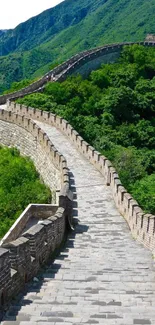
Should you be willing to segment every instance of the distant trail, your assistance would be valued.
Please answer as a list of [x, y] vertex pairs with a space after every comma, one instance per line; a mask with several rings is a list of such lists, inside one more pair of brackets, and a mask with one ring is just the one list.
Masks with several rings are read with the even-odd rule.
[[155, 324], [155, 276], [154, 261], [149, 250], [146, 249], [133, 239], [126, 223], [115, 207], [110, 188], [105, 185], [103, 176], [85, 159], [62, 133], [55, 128], [43, 123], [37, 122], [49, 136], [57, 149], [66, 157], [70, 171], [72, 180], [72, 188], [75, 194], [74, 207], [74, 214], [79, 220], [75, 229], [69, 236], [65, 248], [51, 265], [47, 267], [45, 272], [39, 276], [39, 282], [33, 282], [29, 287], [26, 293], [10, 309], [1, 325], [63, 325], [99, 324], [107, 325]]

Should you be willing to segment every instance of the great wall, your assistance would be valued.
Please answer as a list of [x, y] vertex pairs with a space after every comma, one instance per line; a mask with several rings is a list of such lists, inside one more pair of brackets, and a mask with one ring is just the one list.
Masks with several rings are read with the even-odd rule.
[[[154, 309], [155, 293], [155, 276], [154, 261], [152, 257], [155, 252], [155, 216], [145, 214], [132, 197], [121, 184], [118, 174], [109, 161], [81, 138], [68, 122], [53, 114], [28, 107], [9, 101], [42, 88], [47, 81], [47, 75], [55, 76], [55, 80], [63, 80], [70, 74], [87, 64], [93, 62], [95, 57], [99, 65], [98, 57], [102, 57], [107, 53], [119, 53], [123, 44], [106, 46], [77, 55], [58, 67], [51, 71], [38, 82], [18, 92], [0, 97], [0, 104], [8, 103], [0, 109], [0, 144], [18, 147], [22, 154], [30, 156], [34, 161], [37, 168], [46, 184], [53, 190], [60, 191], [59, 200], [48, 206], [30, 205], [18, 222], [7, 235], [0, 248], [0, 304], [1, 316], [8, 309], [2, 321], [2, 325], [59, 324], [109, 324], [120, 325], [143, 324], [155, 324], [155, 313]], [[32, 281], [17, 301], [9, 309], [8, 304], [24, 287], [26, 282], [37, 276], [38, 272], [47, 262], [56, 249], [60, 248], [67, 227], [72, 227], [72, 217], [78, 217], [79, 221], [74, 230], [69, 234], [65, 246], [56, 258], [39, 276], [36, 282]], [[45, 219], [24, 231], [27, 222], [32, 216], [37, 219]], [[154, 42], [149, 41], [139, 43], [148, 46], [155, 46]]]
[[[85, 74], [89, 73], [92, 69], [97, 69], [105, 59], [105, 62], [114, 61], [114, 59], [118, 57], [122, 49], [125, 45], [139, 44], [140, 45], [152, 47], [155, 43], [154, 38], [152, 38], [149, 35], [144, 42], [138, 42], [130, 43], [132, 42], [106, 45], [93, 49], [79, 53], [69, 59], [63, 63], [59, 65], [47, 73], [41, 78], [28, 86], [18, 91], [6, 95], [0, 96], [0, 105], [5, 104], [7, 100], [11, 99], [15, 99], [37, 91], [41, 91], [44, 86], [49, 80], [51, 78], [55, 81], [63, 81], [68, 76], [80, 72], [81, 74]], [[86, 67], [86, 71], [81, 69], [82, 67]]]

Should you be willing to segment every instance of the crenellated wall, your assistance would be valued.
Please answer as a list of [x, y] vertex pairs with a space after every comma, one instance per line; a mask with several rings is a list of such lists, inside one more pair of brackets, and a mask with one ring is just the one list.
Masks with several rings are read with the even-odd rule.
[[[149, 39], [143, 42], [127, 43], [123, 43], [113, 44], [101, 46], [97, 48], [82, 52], [72, 57], [63, 63], [53, 69], [47, 73], [41, 78], [35, 82], [24, 88], [20, 90], [6, 95], [0, 96], [0, 105], [5, 104], [7, 100], [11, 99], [15, 99], [35, 92], [41, 91], [46, 83], [51, 79], [51, 81], [61, 81], [65, 80], [68, 76], [78, 72], [78, 71], [85, 74], [86, 68], [89, 73], [92, 69], [99, 67], [99, 63], [101, 64], [107, 56], [106, 62], [113, 61], [115, 57], [117, 57], [122, 50], [123, 46], [128, 45], [137, 44], [145, 46], [155, 46], [155, 42], [153, 39]], [[92, 65], [87, 63], [92, 62]], [[112, 54], [112, 59], [110, 58]], [[107, 60], [109, 56], [109, 61]], [[84, 66], [87, 64], [85, 68]], [[89, 64], [89, 70], [88, 66]], [[83, 69], [80, 68], [83, 67]]]
[[[44, 164], [44, 169], [48, 169], [48, 178], [51, 178], [50, 169], [55, 165], [54, 170], [59, 171], [60, 181], [54, 185], [60, 185], [60, 190], [59, 201], [57, 206], [46, 205], [42, 206], [35, 205], [30, 205], [23, 214], [26, 219], [20, 218], [13, 230], [14, 231], [9, 233], [11, 239], [3, 242], [0, 248], [0, 318], [3, 310], [12, 297], [19, 293], [24, 286], [24, 284], [37, 274], [41, 266], [45, 264], [49, 258], [60, 246], [63, 240], [66, 229], [68, 226], [72, 227], [72, 203], [73, 195], [69, 188], [69, 174], [66, 161], [63, 155], [57, 151], [45, 132], [39, 127], [31, 119], [12, 112], [0, 109], [0, 118], [1, 136], [0, 143], [11, 146], [17, 144], [23, 154], [29, 154], [34, 161], [36, 156], [40, 154], [40, 165], [36, 159], [38, 166], [42, 166], [42, 157]], [[33, 226], [23, 233], [23, 227], [32, 214], [39, 218], [47, 218], [40, 223]], [[45, 160], [49, 161], [45, 168]], [[46, 180], [46, 174], [42, 173], [42, 175]], [[51, 186], [54, 179], [52, 177]], [[13, 237], [15, 241], [10, 241]]]
[[138, 204], [126, 190], [122, 185], [118, 175], [116, 171], [113, 167], [111, 162], [105, 157], [98, 152], [83, 139], [73, 128], [68, 122], [60, 117], [48, 112], [43, 111], [22, 105], [17, 104], [12, 102], [8, 102], [8, 109], [14, 112], [25, 116], [32, 119], [42, 121], [54, 126], [67, 136], [70, 140], [87, 159], [94, 165], [97, 170], [99, 170], [104, 177], [107, 183], [111, 188], [116, 206], [128, 223], [132, 233], [135, 238], [154, 253], [155, 253], [155, 216], [149, 214], [145, 214]]
[[[67, 218], [66, 209], [62, 207], [59, 207], [55, 215], [50, 217], [42, 222], [41, 224], [38, 224], [32, 227], [15, 240], [4, 245], [0, 250], [0, 319], [1, 319], [3, 308], [8, 304], [10, 300], [14, 297], [21, 291], [25, 284], [37, 274], [40, 268], [47, 262], [49, 258], [54, 253], [56, 249], [59, 249], [63, 240], [66, 229], [67, 223]], [[64, 197], [67, 205], [72, 202], [66, 199], [69, 199]]]
[[[66, 226], [72, 227], [72, 203], [73, 195], [69, 188], [69, 173], [66, 160], [57, 150], [51, 142], [47, 135], [33, 120], [42, 121], [54, 126], [64, 133], [78, 149], [95, 167], [104, 176], [107, 185], [111, 187], [113, 195], [117, 208], [127, 221], [134, 237], [148, 248], [155, 254], [155, 216], [145, 214], [137, 203], [121, 184], [119, 177], [116, 171], [109, 160], [98, 152], [86, 142], [72, 127], [67, 121], [53, 114], [13, 103], [8, 101], [8, 112], [0, 108], [0, 143], [9, 146], [15, 146], [20, 149], [21, 153], [30, 156], [34, 162], [45, 183], [53, 190], [53, 183], [55, 189], [61, 189], [56, 214], [49, 217], [40, 224], [34, 225], [21, 235], [19, 230], [22, 220], [17, 233], [13, 235], [15, 240], [4, 244], [0, 249], [0, 316], [7, 303], [24, 287], [24, 284], [37, 274], [40, 267], [45, 264], [51, 254], [55, 253], [55, 249], [59, 248], [64, 237]], [[41, 91], [43, 86], [49, 79], [49, 75], [60, 81], [65, 79], [68, 75], [72, 74], [92, 62], [95, 62], [104, 56], [120, 52], [123, 46], [133, 44], [131, 43], [124, 43], [104, 46], [99, 48], [83, 52], [73, 57], [49, 72], [39, 80], [27, 87], [15, 93], [3, 96], [0, 96], [0, 105], [4, 104], [9, 99], [14, 99], [36, 91]], [[154, 46], [155, 42], [145, 42], [135, 43], [147, 46]], [[26, 216], [29, 218], [29, 211]]]

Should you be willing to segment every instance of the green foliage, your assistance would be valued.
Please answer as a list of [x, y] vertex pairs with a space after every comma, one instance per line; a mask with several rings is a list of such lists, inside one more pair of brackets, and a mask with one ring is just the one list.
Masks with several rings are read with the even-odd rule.
[[9, 90], [4, 91], [4, 94], [6, 94], [14, 92], [26, 87], [31, 84], [34, 80], [33, 81], [31, 80], [26, 79], [24, 80], [23, 80], [19, 82], [13, 82], [11, 85]]
[[146, 176], [146, 169], [144, 164], [143, 163], [143, 158], [134, 147], [130, 147], [126, 148], [122, 147], [116, 147], [114, 148], [113, 157], [113, 161], [117, 171], [123, 184], [129, 191], [130, 192], [135, 181], [139, 180]]
[[[125, 47], [123, 51], [120, 59], [118, 63], [104, 65], [98, 70], [91, 73], [88, 80], [84, 80], [79, 76], [68, 78], [64, 83], [50, 83], [46, 85], [44, 93], [31, 95], [17, 101], [20, 103], [24, 103], [31, 106], [38, 107], [56, 114], [68, 120], [72, 125], [83, 137], [87, 141], [111, 160], [119, 173], [122, 182], [129, 192], [136, 193], [136, 185], [155, 172], [155, 94], [155, 67], [154, 63], [155, 53], [155, 49], [134, 45], [130, 47]], [[155, 213], [154, 206], [154, 196], [153, 192], [149, 191], [150, 195], [149, 200], [149, 208], [151, 213]], [[143, 204], [143, 208], [148, 212], [148, 205]]]
[[9, 228], [19, 216], [29, 203], [50, 203], [51, 199], [51, 194], [49, 189], [45, 185], [41, 183], [39, 179], [39, 175], [34, 166], [31, 160], [28, 158], [21, 157], [19, 151], [14, 148], [8, 149], [10, 148], [0, 147], [0, 226], [0, 238], [7, 232]]
[[[155, 6], [154, 0], [149, 0], [149, 6], [147, 0], [118, 0], [73, 0], [69, 1], [65, 0], [54, 8], [49, 9], [37, 16], [32, 18], [25, 22], [19, 25], [13, 30], [9, 30], [1, 35], [0, 40], [0, 53], [1, 57], [0, 62], [0, 90], [1, 92], [8, 88], [13, 81], [19, 81], [26, 78], [27, 79], [38, 77], [50, 69], [50, 65], [57, 62], [61, 62], [75, 54], [81, 51], [96, 47], [105, 44], [129, 41], [143, 41], [148, 33], [155, 33], [155, 22], [154, 18]], [[132, 53], [129, 54], [131, 64], [133, 59], [137, 62], [144, 61], [144, 53], [136, 52], [134, 59]]]
[[[150, 212], [154, 213], [155, 211], [155, 172], [154, 174], [147, 176], [140, 180], [135, 182], [135, 184], [133, 185], [131, 193], [139, 203], [140, 204], [142, 208], [144, 208], [147, 213], [151, 213]], [[151, 197], [151, 201], [150, 199]]]

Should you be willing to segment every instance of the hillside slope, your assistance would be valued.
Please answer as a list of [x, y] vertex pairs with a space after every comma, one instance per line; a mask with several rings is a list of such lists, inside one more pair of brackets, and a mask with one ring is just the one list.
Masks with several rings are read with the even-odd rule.
[[92, 72], [88, 79], [82, 80], [81, 76], [71, 77], [61, 83], [48, 83], [45, 87], [43, 93], [37, 93], [26, 96], [24, 98], [18, 99], [18, 103], [48, 111], [61, 117], [68, 121], [79, 134], [98, 151], [112, 161], [118, 173], [123, 185], [133, 196], [147, 213], [155, 214], [155, 48], [150, 48], [137, 45], [129, 46], [123, 48], [120, 62], [111, 64], [103, 64], [100, 69]]
[[71, 26], [75, 26], [88, 15], [92, 12], [94, 12], [98, 7], [106, 2], [106, 0], [98, 0], [94, 2], [94, 0], [67, 0], [53, 8], [46, 10], [40, 14], [36, 16], [31, 18], [25, 22], [20, 24], [14, 29], [10, 30], [1, 37], [0, 42], [1, 51], [0, 56], [5, 55], [11, 52], [18, 51], [23, 51], [32, 49], [34, 47], [52, 39], [55, 35]]
[[[12, 81], [18, 81], [24, 78], [33, 78], [38, 76], [47, 71], [50, 67], [51, 63], [61, 61], [80, 51], [106, 43], [128, 41], [132, 41], [143, 40], [147, 33], [155, 33], [155, 22], [154, 18], [155, 6], [154, 0], [150, 0], [149, 3], [144, 0], [88, 0], [66, 0], [54, 8], [50, 9], [18, 26], [13, 30], [8, 31], [0, 37], [0, 52], [3, 56], [0, 57], [0, 92], [9, 87]], [[5, 56], [3, 55], [11, 52], [11, 54]]]

